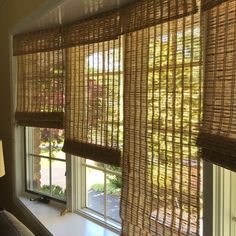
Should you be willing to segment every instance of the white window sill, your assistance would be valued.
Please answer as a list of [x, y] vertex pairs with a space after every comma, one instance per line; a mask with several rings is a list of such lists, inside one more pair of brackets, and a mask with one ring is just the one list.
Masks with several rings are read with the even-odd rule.
[[59, 236], [93, 236], [91, 235], [98, 236], [115, 236], [119, 235], [79, 215], [72, 213], [67, 213], [63, 216], [60, 216], [61, 209], [58, 207], [38, 202], [31, 201], [25, 197], [18, 197], [21, 202], [39, 221], [52, 235]]

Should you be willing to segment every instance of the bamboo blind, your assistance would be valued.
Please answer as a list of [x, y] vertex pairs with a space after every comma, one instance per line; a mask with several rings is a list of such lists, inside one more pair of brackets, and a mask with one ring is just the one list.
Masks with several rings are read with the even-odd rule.
[[35, 53], [43, 52], [47, 52], [61, 49], [62, 47], [62, 29], [59, 27], [55, 28], [52, 28], [34, 32], [29, 33], [21, 34], [14, 36], [13, 45], [13, 55], [16, 56]]
[[61, 39], [59, 33], [47, 31], [43, 32], [37, 32], [24, 35], [19, 35], [14, 38], [14, 55], [17, 55], [17, 106], [15, 115], [18, 125], [55, 128], [63, 128], [64, 97], [64, 79], [65, 73], [64, 71], [63, 50], [57, 48], [59, 47], [58, 43]]
[[63, 27], [64, 39], [64, 47], [68, 48], [69, 47], [80, 45], [96, 43], [109, 40], [116, 39], [121, 33], [119, 22], [119, 12], [116, 10], [112, 10], [98, 15], [83, 19]]
[[235, 171], [236, 169], [236, 96], [235, 98], [236, 88], [235, 84], [236, 80], [236, 2], [233, 0], [229, 0], [211, 9], [205, 13], [207, 18], [206, 22], [207, 31], [206, 40], [206, 49], [205, 54], [206, 60], [205, 64], [204, 85], [203, 118], [201, 133], [199, 137], [199, 143], [202, 148], [202, 157], [216, 164]]
[[[114, 37], [113, 32], [110, 34], [110, 27], [113, 27], [114, 23], [109, 16], [106, 20], [102, 15], [101, 19], [96, 19], [99, 23], [95, 23], [93, 19], [88, 21], [86, 24], [83, 22], [77, 25], [78, 31], [78, 36], [75, 31], [72, 40], [74, 45], [74, 39], [78, 40], [78, 46], [71, 47], [67, 49], [67, 70], [66, 91], [65, 124], [65, 140], [63, 150], [69, 153], [108, 164], [119, 166], [120, 162], [122, 141], [122, 69], [121, 38]], [[102, 38], [104, 41], [100, 42]]]
[[201, 67], [200, 63], [201, 57], [199, 13], [195, 14], [129, 33], [125, 35], [124, 90], [124, 153], [122, 161], [123, 177], [121, 203], [122, 235], [136, 236], [141, 235], [165, 236], [170, 235], [200, 235], [200, 162], [196, 143], [201, 115]]
[[[30, 40], [27, 35], [14, 39], [14, 54], [18, 56], [18, 90], [16, 118], [20, 124], [27, 125], [43, 124], [31, 119], [31, 115], [53, 124], [62, 124], [62, 114], [65, 109], [65, 140], [63, 150], [71, 154], [118, 166], [122, 152], [123, 179], [121, 205], [122, 236], [155, 235], [200, 235], [200, 163], [196, 143], [201, 115], [201, 95], [200, 32], [199, 13], [194, 14], [197, 10], [195, 1], [191, 0], [175, 1], [143, 0], [114, 11], [64, 26], [58, 39], [51, 36], [46, 40], [40, 37]], [[61, 95], [65, 85], [65, 107], [64, 109], [64, 96]], [[67, 82], [63, 85], [65, 75]], [[51, 42], [55, 41], [55, 49]], [[24, 48], [20, 48], [20, 43]]]
[[201, 3], [202, 9], [203, 11], [208, 10], [211, 8], [224, 2], [228, 0], [202, 0]]
[[145, 28], [153, 26], [157, 24], [164, 23], [164, 22], [194, 13], [197, 11], [196, 1], [194, 0], [173, 1], [167, 0], [144, 0], [129, 4], [120, 10], [121, 14], [122, 29], [123, 27], [122, 33], [126, 33]]

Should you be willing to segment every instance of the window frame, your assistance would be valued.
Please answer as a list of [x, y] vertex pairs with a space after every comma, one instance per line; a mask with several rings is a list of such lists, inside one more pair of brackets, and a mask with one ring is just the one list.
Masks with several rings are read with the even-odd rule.
[[84, 203], [86, 202], [85, 196], [86, 192], [85, 193], [86, 185], [86, 180], [85, 178], [83, 182], [83, 176], [86, 176], [85, 169], [82, 164], [85, 159], [82, 158], [77, 156], [69, 155], [67, 153], [68, 161], [67, 168], [70, 170], [68, 176], [67, 174], [68, 179], [66, 180], [68, 180], [67, 185], [69, 181], [71, 184], [68, 189], [67, 194], [71, 196], [67, 199], [67, 205], [69, 209], [73, 212], [94, 222], [101, 226], [110, 230], [118, 234], [122, 233], [121, 232], [121, 223], [120, 225], [116, 224], [112, 224], [111, 220], [108, 222], [103, 220], [102, 217], [92, 211], [89, 210], [84, 207]]
[[[65, 159], [61, 159], [55, 158], [50, 155], [51, 151], [49, 149], [49, 157], [45, 156], [37, 155], [33, 153], [33, 150], [31, 150], [32, 146], [32, 141], [29, 140], [29, 136], [31, 136], [33, 132], [32, 129], [37, 128], [39, 127], [23, 127], [24, 131], [24, 152], [25, 178], [25, 192], [26, 192], [37, 195], [37, 196], [41, 196], [47, 199], [56, 201], [61, 203], [66, 204], [68, 195], [65, 196], [65, 199], [61, 199], [52, 195], [52, 191], [50, 191], [50, 195], [47, 194], [39, 191], [33, 190], [31, 190], [28, 186], [32, 184], [30, 183], [29, 182], [29, 177], [33, 172], [31, 164], [34, 158], [46, 159], [49, 163], [49, 182], [51, 187], [52, 185], [52, 161], [54, 160], [62, 162], [64, 162], [66, 171], [67, 173], [67, 170], [66, 153], [65, 155]], [[66, 190], [67, 188], [67, 179], [65, 174], [66, 182]]]
[[[98, 224], [115, 232], [116, 233], [120, 233], [121, 223], [115, 221], [111, 219], [107, 219], [101, 214], [93, 210], [86, 207], [87, 203], [86, 194], [86, 166], [90, 168], [99, 170], [108, 173], [117, 175], [122, 176], [122, 174], [114, 171], [108, 170], [104, 167], [97, 167], [92, 165], [86, 164], [86, 159], [77, 156], [73, 156], [66, 154], [66, 158], [65, 160], [54, 158], [53, 159], [60, 161], [65, 162], [66, 168], [66, 188], [67, 192], [66, 199], [64, 200], [45, 194], [42, 192], [35, 191], [28, 188], [28, 172], [33, 173], [32, 170], [27, 162], [31, 161], [26, 159], [31, 158], [35, 158], [33, 154], [29, 150], [31, 147], [29, 137], [32, 133], [32, 127], [23, 127], [23, 133], [22, 133], [24, 145], [23, 155], [24, 161], [24, 191], [27, 193], [32, 194], [32, 199], [38, 196], [43, 196], [51, 201], [60, 203], [67, 207], [74, 212], [87, 218]], [[45, 158], [49, 161], [52, 161], [50, 157], [38, 156], [40, 158]], [[104, 173], [104, 181], [106, 175]], [[104, 203], [105, 201], [105, 194], [104, 196]], [[33, 127], [34, 128], [38, 127]]]
[[[110, 174], [122, 177], [122, 173], [110, 170], [106, 167], [106, 164], [102, 167], [97, 166], [86, 163], [86, 159], [81, 158], [80, 166], [79, 168], [81, 172], [81, 182], [82, 180], [81, 187], [81, 192], [82, 196], [81, 201], [81, 209], [92, 215], [93, 215], [105, 222], [115, 227], [120, 228], [121, 223], [115, 220], [108, 216], [107, 215], [107, 175]], [[88, 205], [87, 192], [88, 190], [86, 186], [87, 177], [86, 176], [86, 168], [91, 168], [89, 169], [97, 170], [103, 172], [104, 176], [104, 203], [104, 214], [98, 212], [87, 206]]]

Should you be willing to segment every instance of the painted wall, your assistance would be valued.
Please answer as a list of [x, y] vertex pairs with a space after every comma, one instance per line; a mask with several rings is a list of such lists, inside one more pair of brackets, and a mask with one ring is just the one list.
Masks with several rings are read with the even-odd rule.
[[27, 16], [33, 11], [43, 6], [41, 5], [47, 1], [44, 0], [4, 0], [0, 2], [0, 137], [3, 141], [6, 175], [0, 179], [0, 204], [4, 207], [9, 210], [13, 213], [19, 218], [38, 235], [46, 235], [41, 230], [38, 223], [32, 221], [32, 217], [30, 220], [21, 212], [17, 208], [14, 202], [14, 168], [13, 147], [14, 139], [12, 129], [13, 131], [13, 123], [12, 100], [12, 89], [10, 77], [10, 58], [11, 58], [9, 46], [9, 31], [14, 25], [18, 24], [21, 20]]

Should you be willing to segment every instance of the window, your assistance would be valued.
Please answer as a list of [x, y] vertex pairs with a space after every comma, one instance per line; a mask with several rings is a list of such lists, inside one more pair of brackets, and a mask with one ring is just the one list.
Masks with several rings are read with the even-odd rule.
[[[58, 129], [25, 127], [26, 147], [26, 177], [27, 181], [26, 186], [27, 191], [65, 202], [66, 200], [66, 157], [65, 153], [61, 151], [64, 139], [64, 130]], [[81, 163], [83, 164], [77, 166], [77, 170], [81, 175], [81, 183], [76, 186], [77, 190], [80, 195], [79, 199], [82, 199], [79, 210], [86, 211], [89, 215], [107, 223], [117, 228], [120, 226], [121, 220], [119, 215], [120, 209], [121, 183], [122, 185], [121, 168], [81, 158]], [[73, 179], [72, 182], [76, 183], [77, 179]], [[77, 204], [78, 199], [75, 199], [76, 203]]]
[[[149, 55], [148, 104], [147, 123], [148, 143], [151, 144], [147, 146], [148, 153], [147, 158], [150, 160], [148, 164], [149, 174], [152, 179], [148, 183], [153, 185], [153, 192], [154, 204], [152, 215], [152, 219], [170, 228], [178, 228], [178, 222], [181, 217], [183, 222], [188, 218], [191, 223], [190, 229], [183, 223], [180, 232], [185, 233], [189, 230], [193, 232], [197, 231], [197, 227], [194, 223], [198, 213], [194, 206], [190, 207], [191, 204], [187, 196], [190, 195], [196, 202], [199, 197], [199, 192], [196, 186], [199, 181], [198, 164], [198, 148], [195, 141], [199, 124], [199, 107], [201, 106], [200, 70], [200, 29], [198, 24], [181, 30], [181, 20], [163, 26], [171, 29], [173, 33], [165, 33], [159, 32], [159, 28], [150, 28]], [[175, 218], [172, 216], [174, 211]], [[184, 181], [182, 176], [185, 176]]]
[[82, 193], [83, 193], [81, 205], [83, 209], [92, 214], [95, 215], [102, 220], [113, 225], [120, 225], [121, 220], [119, 215], [120, 207], [121, 185], [122, 185], [121, 172], [121, 168], [92, 161], [83, 159], [81, 167], [82, 179]]
[[[112, 146], [118, 145], [122, 146], [122, 138], [123, 126], [122, 122], [123, 110], [121, 106], [123, 97], [122, 94], [122, 85], [123, 81], [122, 70], [121, 45], [119, 40], [96, 44], [85, 47], [84, 66], [84, 83], [83, 88], [87, 88], [84, 92], [87, 99], [87, 110], [90, 115], [87, 122], [88, 128], [87, 139], [94, 143], [102, 145], [108, 144]], [[81, 191], [82, 197], [81, 208], [99, 219], [115, 226], [120, 225], [121, 220], [119, 215], [120, 209], [121, 181], [121, 168], [87, 159], [82, 159], [81, 171], [82, 175]], [[109, 121], [106, 123], [106, 118]]]
[[[28, 118], [32, 119], [31, 126], [40, 114], [41, 119], [38, 126], [41, 127], [47, 117], [49, 128], [27, 128], [27, 190], [59, 199], [66, 200], [65, 174], [66, 168], [65, 154], [61, 157], [62, 131], [53, 129], [63, 127], [65, 131], [64, 151], [71, 155], [80, 156], [80, 165], [72, 165], [81, 176], [80, 182], [73, 175], [68, 185], [73, 189], [75, 184], [79, 195], [68, 195], [72, 204], [81, 203], [78, 210], [82, 210], [106, 222], [120, 224], [119, 207], [121, 200], [122, 235], [138, 235], [155, 234], [166, 235], [188, 234], [199, 235], [200, 230], [201, 190], [200, 162], [196, 143], [201, 115], [201, 63], [199, 21], [199, 15], [196, 11], [195, 1], [188, 1], [189, 4], [166, 1], [161, 4], [155, 4], [155, 1], [141, 1], [134, 5], [74, 23], [58, 29], [47, 37], [53, 42], [47, 45], [45, 37], [42, 32], [31, 35], [34, 40], [28, 35], [19, 36], [19, 44], [24, 48], [28, 40], [34, 45], [16, 54], [24, 63], [19, 64], [22, 79], [18, 92], [19, 109], [16, 117], [20, 125], [27, 126]], [[42, 61], [38, 65], [26, 55], [36, 52], [40, 55], [34, 59]], [[121, 155], [123, 168], [123, 185], [121, 198], [121, 169], [113, 166], [119, 166]], [[46, 101], [42, 106], [44, 110], [38, 106], [32, 87], [34, 87], [39, 101]], [[50, 75], [50, 83], [46, 83], [45, 74]], [[58, 179], [64, 178], [64, 186]], [[51, 57], [47, 53], [55, 50]], [[55, 119], [59, 124], [53, 127]], [[45, 64], [46, 58], [52, 62]], [[49, 98], [45, 100], [45, 91]], [[123, 72], [126, 78], [123, 82]], [[27, 86], [27, 93], [23, 92]], [[81, 157], [94, 160], [86, 160]]]
[[27, 191], [33, 192], [63, 201], [66, 201], [66, 168], [65, 153], [61, 151], [64, 139], [64, 131], [59, 129], [41, 128], [31, 128], [27, 127], [25, 130], [26, 138], [26, 156], [25, 154], [26, 162], [26, 177], [27, 181], [26, 186]]
[[[37, 114], [32, 119], [42, 115], [43, 108], [48, 108], [45, 113], [54, 113], [58, 120], [57, 113], [61, 107], [57, 107], [58, 103], [62, 105], [64, 113], [65, 140], [58, 144], [57, 140], [60, 130], [45, 128], [27, 128], [28, 139], [27, 144], [28, 151], [27, 158], [27, 189], [45, 195], [61, 199], [61, 196], [56, 196], [59, 189], [66, 195], [64, 185], [55, 184], [59, 178], [67, 179], [69, 183], [68, 188], [75, 188], [80, 197], [69, 196], [68, 202], [79, 206], [76, 210], [87, 212], [91, 216], [115, 227], [120, 227], [121, 220], [119, 216], [120, 210], [121, 180], [121, 168], [115, 166], [119, 166], [123, 143], [123, 73], [122, 36], [97, 42], [75, 45], [58, 52], [54, 49], [55, 53], [51, 53], [39, 52], [36, 58], [41, 63], [36, 63], [29, 57], [19, 56], [19, 63], [22, 58], [24, 63], [19, 64], [19, 76], [22, 80], [20, 88], [24, 88], [29, 81], [25, 79], [30, 77], [27, 96], [23, 93], [18, 94], [19, 99], [22, 103], [20, 112], [25, 115], [27, 109], [31, 104], [35, 104], [29, 112], [34, 113], [37, 106], [36, 95], [31, 92], [33, 83], [37, 89], [38, 101], [45, 101], [45, 92], [49, 99], [37, 110]], [[60, 169], [60, 166], [52, 167], [53, 163], [57, 160], [57, 165], [62, 165], [61, 153], [62, 143], [64, 143], [63, 150], [68, 153], [68, 157], [73, 154], [81, 165], [76, 165], [76, 171], [82, 174], [80, 184], [76, 178], [65, 177], [65, 173], [61, 170], [59, 175], [52, 179], [54, 168]], [[71, 147], [83, 152], [81, 153], [71, 153]], [[50, 84], [44, 79], [46, 74], [50, 75]], [[51, 66], [43, 68], [48, 59]], [[96, 159], [94, 161], [82, 159], [82, 157]], [[45, 141], [45, 132], [48, 132], [48, 139]], [[57, 89], [58, 85], [64, 85], [62, 89]], [[19, 124], [27, 126], [28, 118], [25, 123]], [[31, 74], [31, 66], [35, 72]], [[65, 170], [65, 155], [63, 161]], [[69, 166], [66, 171], [71, 172]], [[44, 127], [43, 125], [42, 121], [39, 126]], [[37, 148], [33, 149], [36, 142]], [[70, 146], [70, 142], [76, 143]], [[35, 76], [39, 77], [36, 82]], [[90, 151], [94, 148], [91, 156]], [[37, 164], [39, 168], [34, 168]], [[19, 123], [19, 114], [17, 118]], [[52, 150], [56, 149], [57, 153]]]

